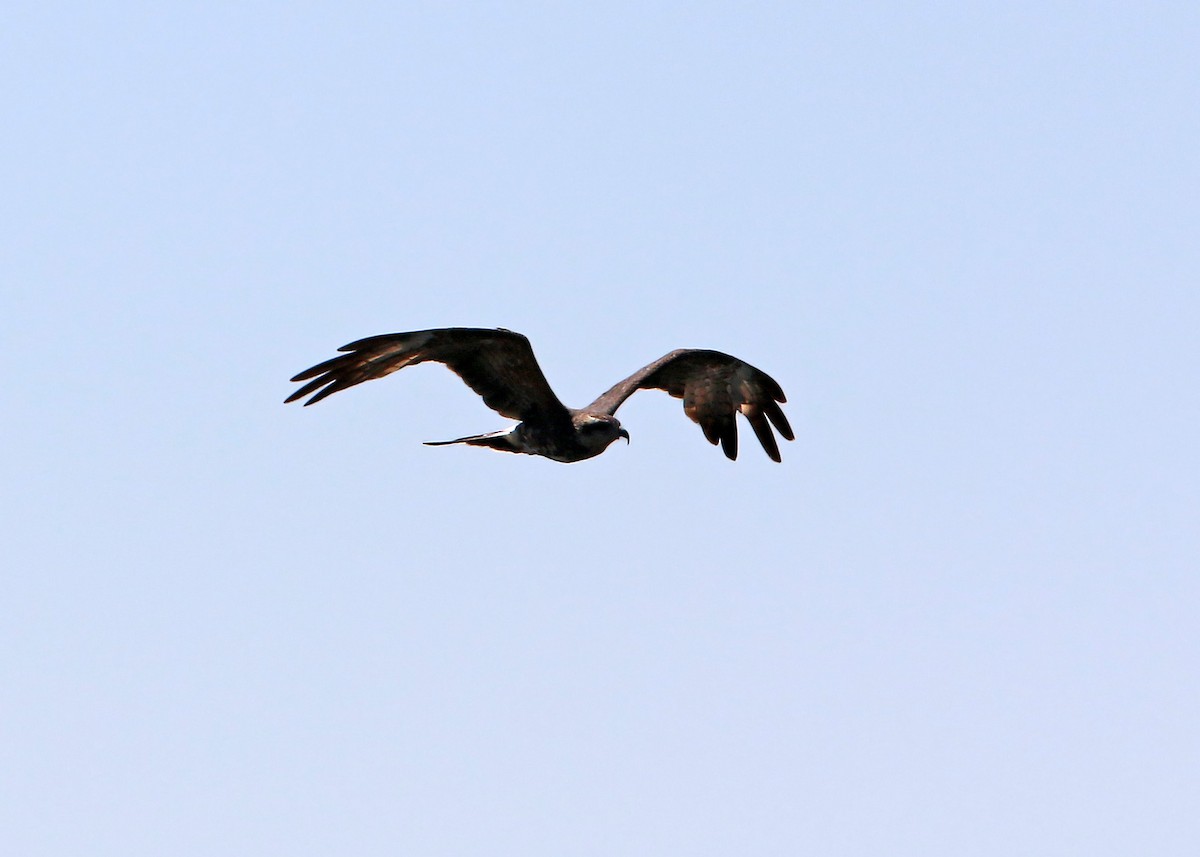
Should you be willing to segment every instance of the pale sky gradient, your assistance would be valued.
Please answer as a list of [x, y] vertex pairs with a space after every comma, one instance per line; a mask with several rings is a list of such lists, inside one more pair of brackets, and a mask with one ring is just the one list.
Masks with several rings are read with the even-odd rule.
[[[41, 3], [7, 9], [0, 35], [4, 128], [0, 143], [6, 414], [0, 458], [4, 564], [0, 632], [0, 852], [24, 857], [258, 855], [915, 857], [1200, 855], [1200, 6], [1194, 3], [398, 3]], [[442, 366], [421, 366], [304, 409], [282, 405], [291, 375], [362, 335], [449, 325], [504, 326], [527, 333], [560, 397], [576, 406], [675, 346], [717, 347], [762, 367], [783, 384], [797, 438], [773, 465], [744, 428], [741, 460], [730, 464], [663, 394], [639, 393], [619, 413], [633, 440], [579, 465], [420, 443], [507, 426]]]

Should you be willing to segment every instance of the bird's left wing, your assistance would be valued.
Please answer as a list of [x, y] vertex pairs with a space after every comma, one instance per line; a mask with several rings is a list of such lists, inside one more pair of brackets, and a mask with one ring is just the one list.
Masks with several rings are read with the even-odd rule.
[[787, 400], [778, 383], [764, 372], [737, 358], [717, 351], [696, 349], [678, 349], [649, 364], [615, 385], [584, 410], [590, 412], [613, 414], [628, 397], [639, 389], [658, 389], [683, 400], [685, 413], [701, 427], [707, 440], [714, 445], [720, 442], [726, 457], [737, 459], [737, 430], [735, 415], [740, 411], [747, 419], [768, 456], [778, 463], [781, 457], [771, 426], [789, 441], [795, 439], [792, 430], [779, 405]]
[[521, 334], [502, 329], [444, 328], [430, 330], [374, 336], [353, 342], [338, 349], [346, 353], [305, 370], [292, 378], [293, 382], [308, 381], [284, 401], [288, 403], [314, 393], [304, 405], [310, 405], [334, 393], [372, 379], [380, 378], [408, 366], [427, 361], [441, 362], [456, 373], [494, 410], [507, 418], [538, 422], [570, 421], [569, 413], [554, 393], [537, 362], [528, 339]]

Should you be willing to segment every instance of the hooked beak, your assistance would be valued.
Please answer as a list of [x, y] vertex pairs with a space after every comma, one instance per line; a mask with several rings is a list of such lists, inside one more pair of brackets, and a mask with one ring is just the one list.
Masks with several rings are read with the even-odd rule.
[[624, 428], [620, 428], [618, 432], [618, 437], [624, 438], [628, 446], [630, 440], [630, 435]]

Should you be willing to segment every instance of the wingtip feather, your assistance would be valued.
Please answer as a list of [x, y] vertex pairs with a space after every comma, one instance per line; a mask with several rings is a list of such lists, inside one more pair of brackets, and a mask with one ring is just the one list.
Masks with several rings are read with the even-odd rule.
[[763, 411], [769, 419], [781, 436], [790, 441], [794, 440], [794, 434], [786, 417], [781, 408], [774, 402], [769, 401], [764, 403], [763, 407]]
[[782, 462], [778, 445], [767, 419], [759, 409], [753, 409], [744, 413], [762, 447], [769, 457], [776, 462]]

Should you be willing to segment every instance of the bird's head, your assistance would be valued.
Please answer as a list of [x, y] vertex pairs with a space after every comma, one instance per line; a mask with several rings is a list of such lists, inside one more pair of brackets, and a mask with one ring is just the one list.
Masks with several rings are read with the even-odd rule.
[[618, 438], [624, 438], [628, 444], [630, 436], [614, 416], [602, 414], [587, 414], [578, 420], [578, 435], [581, 443], [588, 448], [594, 449], [598, 452], [603, 450]]

